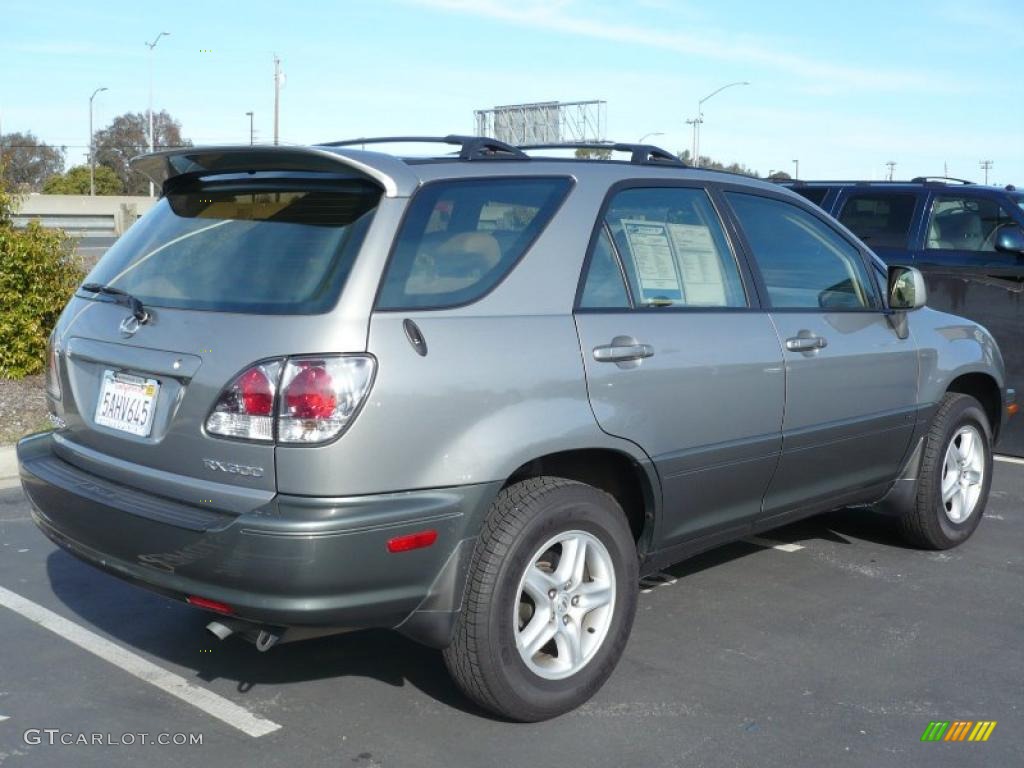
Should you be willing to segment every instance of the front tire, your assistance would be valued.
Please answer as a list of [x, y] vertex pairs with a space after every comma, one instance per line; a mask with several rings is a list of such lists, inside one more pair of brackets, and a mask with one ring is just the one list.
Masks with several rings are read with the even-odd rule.
[[988, 497], [992, 474], [991, 431], [987, 417], [980, 403], [971, 396], [948, 392], [941, 402], [929, 431], [925, 438], [914, 504], [900, 518], [901, 531], [909, 543], [922, 548], [941, 550], [955, 547], [967, 540], [979, 525]]
[[527, 722], [548, 719], [575, 708], [593, 696], [614, 670], [628, 638], [637, 606], [638, 563], [635, 544], [621, 508], [611, 495], [585, 484], [555, 477], [538, 477], [505, 487], [492, 505], [474, 552], [464, 605], [457, 624], [452, 645], [444, 651], [445, 664], [463, 692], [486, 710], [509, 719]]

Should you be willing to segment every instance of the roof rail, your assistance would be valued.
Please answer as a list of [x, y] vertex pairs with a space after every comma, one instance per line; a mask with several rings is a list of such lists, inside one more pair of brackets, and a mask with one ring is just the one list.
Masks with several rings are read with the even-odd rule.
[[440, 143], [459, 147], [459, 160], [530, 159], [527, 155], [519, 149], [511, 145], [493, 138], [478, 136], [449, 135], [444, 137], [432, 136], [409, 136], [367, 137], [337, 141], [323, 142], [316, 146], [339, 147], [354, 146], [366, 144], [395, 143]]
[[673, 153], [653, 145], [643, 144], [603, 142], [564, 142], [562, 143], [547, 143], [519, 145], [518, 149], [523, 151], [553, 149], [577, 149], [615, 151], [631, 153], [630, 162], [636, 164], [661, 165], [671, 165], [681, 167], [689, 167]]
[[925, 183], [929, 181], [955, 182], [966, 185], [974, 184], [974, 182], [967, 180], [953, 177], [943, 176], [920, 176], [911, 179], [911, 183]]

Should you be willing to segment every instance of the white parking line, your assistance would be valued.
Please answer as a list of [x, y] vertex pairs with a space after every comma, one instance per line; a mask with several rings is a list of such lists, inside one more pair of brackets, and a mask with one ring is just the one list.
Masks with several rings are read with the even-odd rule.
[[790, 553], [801, 551], [804, 547], [798, 544], [781, 542], [757, 536], [751, 536], [742, 540], [746, 543], [753, 544], [757, 546], [774, 549]]
[[0, 604], [144, 681], [197, 708], [254, 738], [268, 734], [280, 729], [280, 725], [253, 713], [225, 698], [189, 682], [183, 678], [102, 637], [15, 593], [0, 586]]
[[667, 573], [661, 572], [648, 575], [640, 579], [641, 594], [649, 594], [655, 588], [674, 585], [678, 579]]
[[0, 715], [0, 722], [4, 721], [9, 719], [9, 717]]
[[997, 455], [993, 457], [997, 461], [1022, 465], [1024, 465], [1024, 459], [1020, 458], [1013, 457], [1007, 456]]

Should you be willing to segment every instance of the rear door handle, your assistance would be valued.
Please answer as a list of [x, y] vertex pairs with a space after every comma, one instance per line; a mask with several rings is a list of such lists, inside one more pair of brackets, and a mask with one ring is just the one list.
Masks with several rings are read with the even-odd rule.
[[637, 361], [653, 356], [655, 350], [651, 345], [639, 343], [630, 337], [615, 337], [610, 345], [593, 348], [593, 358], [599, 362], [622, 362]]
[[814, 336], [798, 336], [787, 339], [785, 343], [786, 349], [792, 351], [807, 352], [814, 351], [825, 348], [828, 343], [824, 337]]

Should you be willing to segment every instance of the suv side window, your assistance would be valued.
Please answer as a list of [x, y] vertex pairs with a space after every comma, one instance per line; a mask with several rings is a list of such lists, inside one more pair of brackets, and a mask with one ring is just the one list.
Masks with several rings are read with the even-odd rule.
[[932, 205], [926, 248], [940, 250], [994, 251], [995, 232], [1001, 225], [1014, 222], [996, 200], [971, 196], [950, 194], [937, 196]]
[[916, 201], [916, 195], [904, 193], [881, 193], [873, 192], [853, 194], [846, 200], [838, 220], [871, 247], [906, 249]]
[[382, 282], [377, 308], [383, 310], [454, 307], [476, 301], [492, 289], [508, 274], [549, 221], [567, 194], [572, 182], [566, 178], [517, 178], [511, 177], [437, 182], [425, 185], [410, 203]]
[[821, 208], [822, 204], [829, 191], [829, 187], [808, 187], [793, 185], [790, 189]]
[[631, 307], [630, 300], [619, 261], [606, 230], [603, 226], [598, 235], [590, 261], [579, 304], [583, 309], [620, 309]]
[[773, 308], [785, 308], [830, 310], [873, 309], [876, 305], [876, 300], [864, 262], [858, 249], [819, 219], [795, 205], [784, 201], [744, 193], [726, 192], [727, 197], [743, 229], [760, 269]]
[[[704, 188], [644, 187], [618, 191], [608, 206], [585, 281], [581, 306], [594, 308], [594, 298], [599, 293], [612, 297], [616, 279], [621, 283], [621, 273], [616, 277], [608, 258], [616, 256], [629, 283], [629, 294], [635, 307], [744, 307], [748, 305], [736, 260], [725, 236], [722, 224]], [[614, 298], [601, 300], [621, 301], [622, 293], [614, 293]]]

